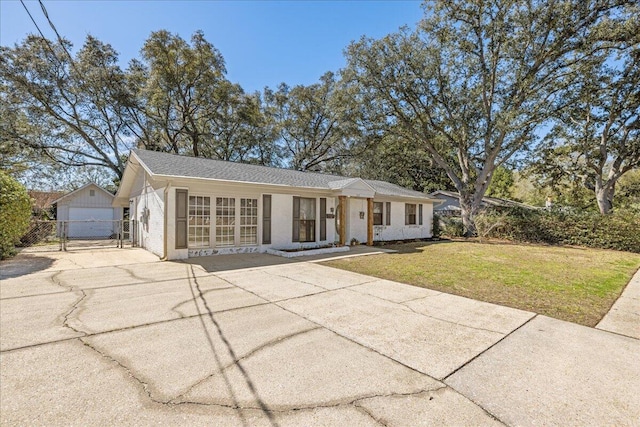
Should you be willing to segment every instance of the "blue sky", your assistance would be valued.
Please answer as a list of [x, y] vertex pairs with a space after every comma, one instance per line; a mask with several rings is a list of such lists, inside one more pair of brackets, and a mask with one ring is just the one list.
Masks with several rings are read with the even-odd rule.
[[[247, 91], [262, 90], [266, 85], [274, 88], [282, 81], [290, 85], [315, 83], [325, 71], [336, 71], [344, 65], [343, 49], [353, 40], [359, 39], [362, 35], [379, 38], [405, 25], [412, 27], [423, 16], [419, 1], [164, 1], [82, 1], [42, 0], [48, 13], [61, 35], [80, 47], [86, 35], [90, 34], [112, 45], [118, 52], [123, 66], [137, 54], [152, 30], [166, 29], [187, 39], [197, 30], [203, 30], [206, 38], [220, 50], [226, 61], [229, 79], [240, 84]], [[37, 30], [18, 0], [0, 0], [0, 45], [11, 46]], [[54, 35], [45, 18], [37, 1], [24, 1], [46, 36], [53, 39]]]

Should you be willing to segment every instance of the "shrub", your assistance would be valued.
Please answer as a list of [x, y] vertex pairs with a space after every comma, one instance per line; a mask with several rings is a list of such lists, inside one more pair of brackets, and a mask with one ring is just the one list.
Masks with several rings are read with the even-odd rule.
[[496, 237], [521, 242], [574, 245], [579, 246], [627, 251], [640, 253], [640, 216], [630, 211], [622, 211], [607, 215], [602, 215], [596, 212], [576, 212], [533, 210], [517, 208], [500, 212], [486, 211], [475, 217], [480, 237]]
[[445, 216], [440, 219], [439, 225], [441, 230], [441, 234], [450, 237], [462, 237], [464, 234], [464, 227], [461, 218], [457, 217], [449, 216]]
[[432, 237], [434, 238], [438, 238], [440, 237], [442, 232], [441, 227], [441, 220], [438, 214], [434, 213], [433, 215], [432, 232]]
[[0, 259], [4, 259], [15, 254], [15, 245], [28, 228], [31, 214], [31, 200], [28, 195], [26, 189], [14, 179], [4, 172], [0, 170]]

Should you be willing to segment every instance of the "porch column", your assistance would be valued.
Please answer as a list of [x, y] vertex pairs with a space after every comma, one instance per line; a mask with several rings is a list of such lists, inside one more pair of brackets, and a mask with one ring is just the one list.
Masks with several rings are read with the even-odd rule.
[[338, 213], [339, 221], [339, 245], [343, 247], [346, 243], [346, 206], [347, 196], [339, 196], [339, 209]]
[[373, 217], [373, 198], [367, 198], [367, 245], [372, 247], [373, 243], [373, 222], [374, 224]]

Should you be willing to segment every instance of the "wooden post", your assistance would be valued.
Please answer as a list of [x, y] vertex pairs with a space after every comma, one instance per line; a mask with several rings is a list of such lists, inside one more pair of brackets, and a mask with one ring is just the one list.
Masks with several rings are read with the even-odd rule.
[[368, 247], [373, 245], [373, 222], [374, 224], [373, 215], [373, 198], [367, 198], [367, 243]]
[[346, 243], [346, 210], [347, 196], [339, 196], [339, 213], [338, 211], [339, 219], [339, 245], [343, 247]]

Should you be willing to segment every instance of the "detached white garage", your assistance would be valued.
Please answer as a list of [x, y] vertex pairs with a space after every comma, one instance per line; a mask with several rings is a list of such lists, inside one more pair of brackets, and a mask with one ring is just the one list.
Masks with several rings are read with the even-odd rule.
[[117, 228], [115, 221], [122, 219], [122, 208], [113, 208], [112, 203], [115, 196], [94, 183], [90, 183], [62, 197], [55, 201], [58, 221], [69, 221], [67, 231], [68, 238], [109, 238], [116, 232]]

